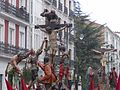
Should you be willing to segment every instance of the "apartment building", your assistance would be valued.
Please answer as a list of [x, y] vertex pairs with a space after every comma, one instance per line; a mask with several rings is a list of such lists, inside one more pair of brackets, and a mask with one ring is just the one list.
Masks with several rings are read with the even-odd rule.
[[[0, 90], [6, 90], [6, 86], [4, 81], [5, 77], [4, 77], [5, 75], [4, 74], [7, 64], [10, 59], [10, 57], [17, 53], [19, 51], [24, 50], [28, 48], [28, 43], [27, 45], [28, 40], [28, 36], [27, 33], [28, 35], [29, 25], [29, 0], [0, 0], [0, 70], [1, 68], [0, 73]], [[23, 63], [22, 65], [24, 65]]]
[[120, 38], [117, 34], [113, 32], [107, 27], [105, 27], [104, 34], [104, 39], [105, 45], [104, 45], [106, 49], [113, 49], [107, 52], [106, 52], [105, 56], [106, 55], [107, 62], [106, 63], [106, 73], [109, 73], [110, 72], [112, 67], [115, 67], [118, 74], [119, 76], [120, 70]]

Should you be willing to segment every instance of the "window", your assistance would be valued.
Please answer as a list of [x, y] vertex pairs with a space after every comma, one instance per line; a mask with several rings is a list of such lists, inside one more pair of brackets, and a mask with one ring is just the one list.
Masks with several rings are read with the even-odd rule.
[[[66, 47], [68, 48], [68, 43], [67, 45], [68, 41], [68, 28], [65, 28], [64, 31], [64, 37], [65, 41], [64, 39]], [[64, 24], [66, 24], [66, 21], [64, 21]]]
[[25, 0], [20, 0], [20, 6], [24, 6], [25, 8]]
[[19, 44], [20, 42], [20, 47], [25, 48], [25, 36], [24, 32], [20, 32], [20, 40]]
[[113, 37], [112, 40], [113, 46], [115, 43], [115, 37]]
[[37, 34], [35, 34], [34, 38], [35, 36], [34, 40], [35, 39], [34, 41], [35, 45], [35, 49], [38, 49], [40, 44], [39, 41], [39, 35]]
[[2, 39], [2, 30], [0, 26], [0, 42]]
[[11, 4], [16, 6], [16, 0], [10, 0], [10, 2]]
[[69, 50], [69, 54], [70, 56], [69, 56], [71, 60], [71, 55], [72, 50], [70, 49]]
[[11, 45], [15, 45], [15, 30], [12, 28], [10, 28], [9, 31], [9, 44]]
[[3, 27], [4, 26], [0, 25], [0, 41], [3, 41]]
[[0, 90], [2, 90], [2, 76], [4, 75], [0, 74]]
[[105, 35], [106, 43], [108, 40], [108, 32], [106, 32]]
[[30, 35], [29, 38], [30, 36], [29, 40], [29, 44], [31, 49], [32, 47], [32, 28], [31, 31], [29, 35]]

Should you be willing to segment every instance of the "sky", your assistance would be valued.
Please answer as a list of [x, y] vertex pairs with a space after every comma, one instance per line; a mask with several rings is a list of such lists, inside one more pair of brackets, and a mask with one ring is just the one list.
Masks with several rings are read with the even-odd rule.
[[107, 26], [111, 29], [109, 30], [115, 31], [119, 31], [120, 33], [120, 9], [119, 11], [120, 5], [120, 0], [78, 0], [80, 3], [80, 7], [83, 13], [89, 14], [91, 16], [89, 17], [91, 21], [96, 21], [96, 23], [102, 24], [106, 24], [106, 26]]

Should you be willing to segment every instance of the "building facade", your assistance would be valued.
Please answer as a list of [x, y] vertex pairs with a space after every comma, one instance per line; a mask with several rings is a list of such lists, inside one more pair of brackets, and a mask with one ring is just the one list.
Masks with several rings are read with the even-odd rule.
[[105, 55], [107, 60], [106, 65], [106, 71], [107, 73], [111, 72], [111, 68], [114, 67], [115, 67], [118, 74], [119, 76], [120, 70], [120, 38], [117, 34], [113, 32], [107, 27], [106, 27], [104, 31], [104, 43], [105, 41], [104, 47], [107, 49], [112, 49], [110, 51], [106, 52], [106, 54]]
[[[12, 56], [18, 52], [24, 50], [28, 48], [28, 43], [27, 45], [28, 40], [28, 36], [27, 33], [28, 35], [29, 25], [29, 0], [0, 0], [0, 69], [1, 67], [0, 74], [0, 90], [6, 90], [6, 87], [4, 80], [5, 82], [4, 78], [5, 80], [4, 74], [7, 64]], [[25, 64], [20, 64], [23, 65]]]

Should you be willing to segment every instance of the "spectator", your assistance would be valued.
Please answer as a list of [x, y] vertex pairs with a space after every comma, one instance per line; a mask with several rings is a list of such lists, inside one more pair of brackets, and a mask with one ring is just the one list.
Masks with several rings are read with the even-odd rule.
[[21, 5], [20, 10], [21, 14], [24, 14], [24, 7], [22, 6]]
[[112, 90], [116, 90], [115, 89], [117, 85], [117, 81], [118, 77], [116, 71], [115, 72], [115, 68], [114, 66], [111, 70], [109, 78], [110, 89]]
[[86, 78], [86, 90], [94, 90], [94, 82], [93, 77], [94, 79], [94, 73], [91, 67], [89, 67], [87, 71]]

